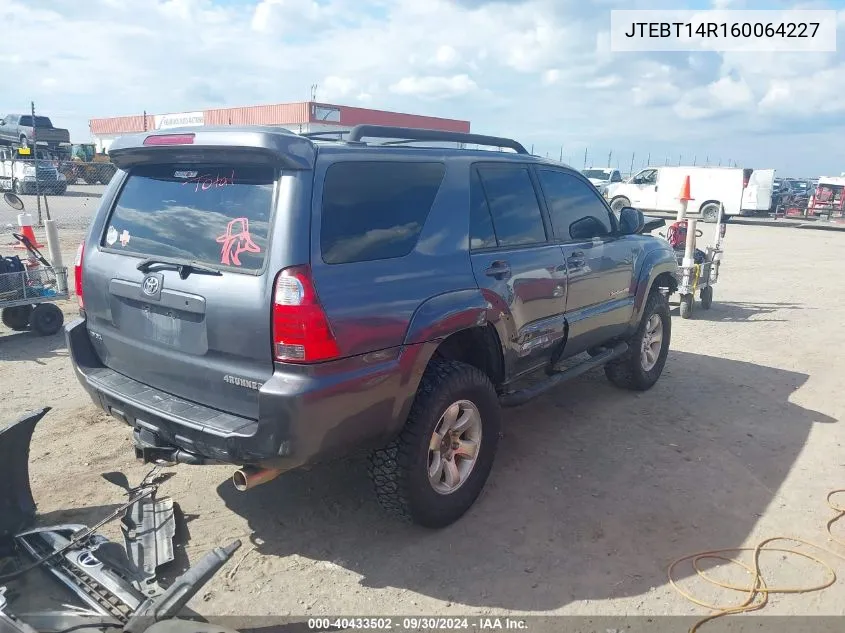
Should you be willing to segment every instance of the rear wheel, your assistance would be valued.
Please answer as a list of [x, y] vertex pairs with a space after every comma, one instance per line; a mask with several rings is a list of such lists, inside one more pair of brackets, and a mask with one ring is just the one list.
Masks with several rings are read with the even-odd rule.
[[57, 333], [63, 324], [63, 314], [59, 308], [54, 304], [50, 303], [43, 303], [35, 306], [30, 317], [30, 325], [39, 335], [48, 336]]
[[614, 212], [618, 214], [622, 208], [629, 206], [631, 204], [629, 199], [623, 196], [614, 198], [611, 202], [611, 208]]
[[605, 374], [612, 384], [622, 388], [640, 391], [648, 390], [656, 383], [662, 373], [668, 354], [671, 336], [671, 319], [667, 298], [658, 290], [654, 288], [649, 295], [641, 322], [635, 333], [628, 341], [629, 349], [622, 357], [605, 365]]
[[33, 311], [33, 306], [28, 305], [5, 308], [2, 311], [2, 321], [5, 326], [15, 331], [24, 331], [29, 327], [30, 317]]
[[710, 203], [706, 205], [701, 209], [702, 219], [707, 223], [716, 223], [718, 219], [719, 205], [714, 203]]
[[458, 520], [474, 503], [487, 481], [497, 448], [500, 430], [500, 411], [496, 392], [488, 377], [476, 368], [460, 362], [436, 360], [430, 363], [422, 379], [409, 416], [399, 436], [386, 447], [375, 451], [370, 456], [369, 469], [380, 505], [391, 513], [429, 528], [442, 528]]
[[679, 311], [681, 318], [686, 319], [691, 318], [693, 310], [694, 300], [694, 295], [690, 294], [680, 296], [680, 304]]

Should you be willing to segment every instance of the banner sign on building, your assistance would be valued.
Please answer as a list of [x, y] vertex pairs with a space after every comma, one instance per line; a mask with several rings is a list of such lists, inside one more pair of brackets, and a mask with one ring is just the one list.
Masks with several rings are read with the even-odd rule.
[[204, 112], [190, 112], [161, 115], [155, 115], [154, 119], [155, 129], [161, 130], [185, 126], [200, 126], [204, 125]]

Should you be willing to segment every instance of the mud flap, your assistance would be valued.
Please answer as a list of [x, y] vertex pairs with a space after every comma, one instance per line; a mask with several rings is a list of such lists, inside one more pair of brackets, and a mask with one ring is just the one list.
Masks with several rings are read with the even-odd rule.
[[50, 411], [50, 407], [46, 407], [41, 410], [25, 414], [16, 421], [0, 431], [0, 507], [0, 546], [9, 541], [19, 532], [33, 525], [36, 514], [36, 507], [30, 486], [28, 464], [31, 440], [36, 424]]

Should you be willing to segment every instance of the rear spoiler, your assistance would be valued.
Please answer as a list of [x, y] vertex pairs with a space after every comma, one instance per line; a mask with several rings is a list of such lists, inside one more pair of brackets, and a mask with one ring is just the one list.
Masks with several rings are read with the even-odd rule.
[[282, 168], [304, 170], [313, 168], [316, 160], [317, 148], [312, 141], [281, 128], [254, 126], [239, 127], [233, 126], [204, 127], [173, 128], [163, 131], [154, 131], [123, 136], [116, 139], [108, 150], [111, 160], [120, 169], [125, 169], [138, 165], [165, 161], [196, 162], [212, 160], [216, 154], [225, 153], [225, 161], [239, 163], [253, 160], [257, 153]]

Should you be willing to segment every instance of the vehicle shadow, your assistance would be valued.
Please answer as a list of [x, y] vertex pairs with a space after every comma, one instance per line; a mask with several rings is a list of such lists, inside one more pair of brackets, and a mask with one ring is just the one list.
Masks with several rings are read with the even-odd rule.
[[45, 365], [47, 360], [58, 357], [66, 357], [67, 353], [65, 340], [62, 330], [50, 336], [42, 336], [30, 330], [19, 332], [9, 330], [4, 327], [0, 327], [0, 359], [10, 361], [29, 360], [41, 365]]
[[[717, 322], [745, 322], [749, 321], [760, 322], [786, 322], [787, 318], [761, 318], [759, 317], [791, 310], [799, 310], [816, 309], [807, 307], [802, 304], [773, 302], [765, 303], [737, 302], [721, 302], [715, 299], [709, 310], [704, 310], [698, 300], [693, 310], [692, 319]], [[672, 309], [674, 314], [678, 313], [679, 308], [676, 304]]]
[[638, 595], [666, 582], [667, 564], [686, 554], [706, 549], [741, 545], [772, 501], [804, 445], [814, 423], [833, 423], [837, 420], [791, 403], [790, 396], [807, 381], [807, 375], [741, 362], [673, 350], [661, 381], [647, 393], [637, 394], [615, 389], [597, 370], [519, 409], [505, 412], [504, 431], [493, 472], [484, 493], [465, 517], [443, 531], [431, 531], [400, 523], [383, 514], [375, 503], [361, 459], [348, 460], [285, 476], [247, 493], [238, 493], [227, 480], [217, 490], [227, 507], [248, 521], [257, 551], [267, 556], [296, 555], [337, 565], [360, 575], [362, 587], [396, 587], [467, 606], [524, 610], [551, 610], [577, 600], [593, 600]]

